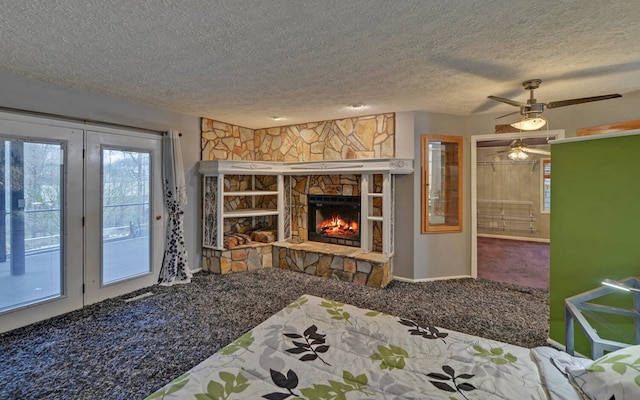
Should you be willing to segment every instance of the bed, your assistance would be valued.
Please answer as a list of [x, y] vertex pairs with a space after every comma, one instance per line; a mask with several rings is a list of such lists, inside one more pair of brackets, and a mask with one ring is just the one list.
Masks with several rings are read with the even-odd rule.
[[184, 374], [152, 394], [147, 399], [310, 399], [569, 399], [595, 398], [610, 399], [640, 398], [638, 371], [640, 367], [640, 351], [634, 347], [621, 350], [629, 353], [611, 353], [596, 361], [573, 357], [549, 347], [529, 349], [418, 323], [413, 321], [305, 294], [291, 304]]

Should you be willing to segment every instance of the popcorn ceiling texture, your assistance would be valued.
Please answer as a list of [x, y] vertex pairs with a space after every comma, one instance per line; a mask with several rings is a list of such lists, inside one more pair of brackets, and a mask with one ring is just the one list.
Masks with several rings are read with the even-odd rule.
[[637, 0], [595, 1], [573, 0], [538, 0], [534, 2], [506, 0], [360, 0], [356, 1], [268, 0], [199, 0], [181, 1], [53, 0], [41, 1], [3, 0], [0, 16], [0, 70], [67, 86], [106, 94], [165, 109], [257, 128], [277, 125], [268, 116], [285, 115], [290, 123], [344, 118], [358, 114], [345, 105], [362, 102], [370, 105], [367, 114], [421, 110], [455, 115], [516, 111], [513, 107], [486, 99], [491, 94], [526, 101], [527, 97], [519, 82], [536, 77], [545, 80], [537, 98], [547, 101], [617, 92], [624, 93], [639, 89], [640, 11]]
[[383, 114], [309, 123], [264, 129], [255, 130], [205, 118], [202, 119], [201, 134], [202, 160], [242, 160], [291, 162], [383, 158], [393, 158], [395, 154], [395, 113]]

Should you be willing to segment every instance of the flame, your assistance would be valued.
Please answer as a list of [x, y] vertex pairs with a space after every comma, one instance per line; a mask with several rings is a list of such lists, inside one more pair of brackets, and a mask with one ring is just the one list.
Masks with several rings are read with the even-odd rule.
[[330, 236], [337, 236], [350, 237], [357, 236], [359, 227], [357, 222], [353, 221], [349, 222], [345, 221], [342, 217], [338, 215], [331, 216], [332, 217], [318, 223], [316, 227], [317, 232]]

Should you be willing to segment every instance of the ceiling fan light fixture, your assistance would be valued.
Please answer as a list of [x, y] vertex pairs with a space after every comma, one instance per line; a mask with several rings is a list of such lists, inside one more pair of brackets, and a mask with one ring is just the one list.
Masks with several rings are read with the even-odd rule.
[[532, 118], [530, 117], [526, 117], [519, 121], [515, 123], [509, 124], [513, 127], [520, 130], [536, 130], [541, 128], [546, 125], [547, 121], [543, 117], [537, 116]]
[[529, 157], [527, 153], [522, 150], [518, 148], [515, 148], [507, 155], [509, 159], [510, 159], [514, 161], [523, 161], [525, 160]]

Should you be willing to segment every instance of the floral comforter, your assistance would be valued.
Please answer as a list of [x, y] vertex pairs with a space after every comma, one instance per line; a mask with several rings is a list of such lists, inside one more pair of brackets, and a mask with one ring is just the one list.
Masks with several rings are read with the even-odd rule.
[[272, 400], [295, 399], [547, 399], [536, 364], [531, 357], [529, 349], [451, 331], [305, 294], [291, 304], [169, 384], [152, 394], [146, 399], [267, 399]]

